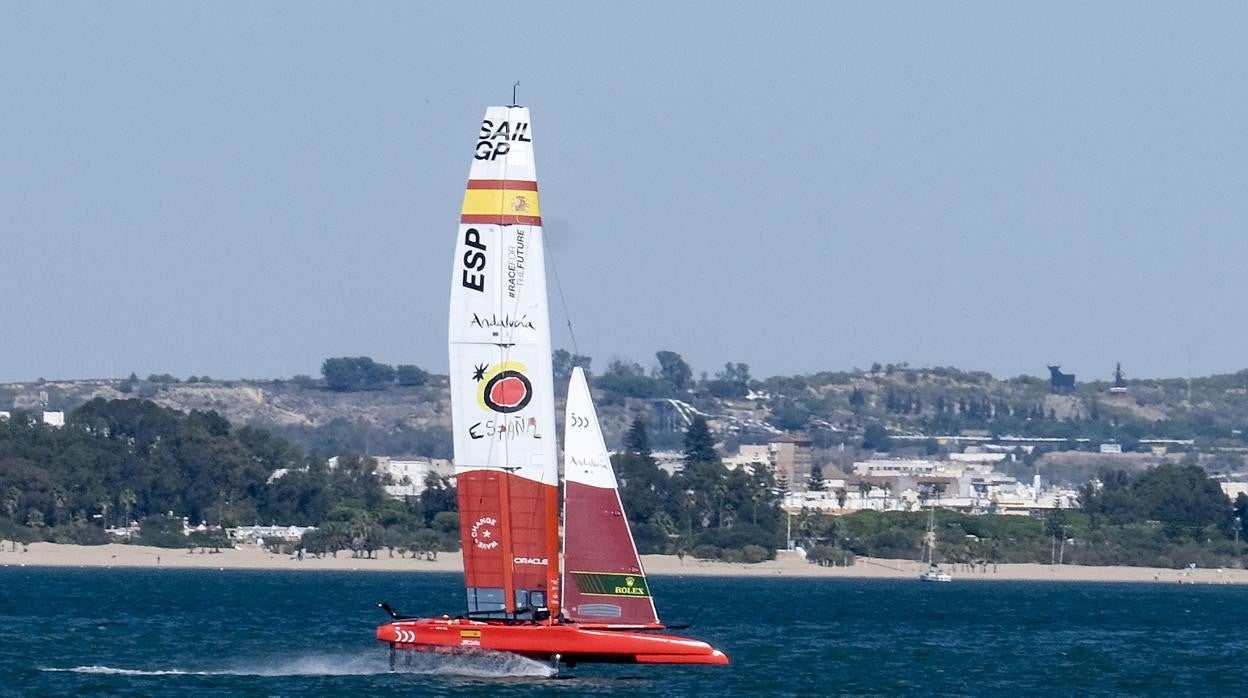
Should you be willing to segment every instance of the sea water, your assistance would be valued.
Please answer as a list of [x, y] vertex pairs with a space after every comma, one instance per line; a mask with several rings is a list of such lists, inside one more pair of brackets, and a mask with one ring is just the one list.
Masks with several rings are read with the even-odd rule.
[[258, 696], [618, 694], [625, 695], [773, 695], [906, 694], [981, 695], [1041, 694], [1242, 695], [1248, 690], [1248, 586], [957, 581], [951, 584], [923, 584], [917, 581], [790, 578], [654, 577], [650, 582], [664, 620], [694, 624], [685, 634], [708, 641], [731, 656], [731, 667], [582, 666], [552, 676], [547, 664], [515, 657], [418, 655], [391, 674], [385, 648], [374, 640], [375, 627], [387, 618], [374, 604], [385, 599], [405, 615], [455, 613], [463, 604], [460, 574], [142, 569], [68, 569], [0, 567], [0, 695]]

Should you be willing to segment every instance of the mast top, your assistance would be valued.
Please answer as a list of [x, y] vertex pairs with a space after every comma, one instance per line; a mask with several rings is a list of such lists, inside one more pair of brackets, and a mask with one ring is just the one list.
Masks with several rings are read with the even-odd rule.
[[513, 85], [513, 95], [511, 104], [508, 106], [515, 107], [519, 106], [517, 102], [517, 89], [521, 82], [518, 79]]

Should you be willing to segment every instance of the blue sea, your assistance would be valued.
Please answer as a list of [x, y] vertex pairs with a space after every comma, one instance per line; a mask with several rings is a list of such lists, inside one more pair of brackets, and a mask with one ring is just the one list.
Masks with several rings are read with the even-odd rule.
[[460, 574], [30, 568], [0, 567], [0, 695], [242, 696], [623, 694], [632, 695], [1154, 695], [1243, 695], [1248, 689], [1248, 587], [967, 581], [940, 585], [891, 580], [654, 577], [651, 585], [667, 622], [694, 622], [684, 634], [709, 641], [732, 657], [730, 667], [653, 667], [582, 665], [552, 677], [546, 664], [517, 658], [416, 655], [412, 664], [390, 674], [385, 648], [373, 639], [375, 626], [386, 618], [374, 605], [384, 599], [406, 614], [454, 613], [463, 605]]

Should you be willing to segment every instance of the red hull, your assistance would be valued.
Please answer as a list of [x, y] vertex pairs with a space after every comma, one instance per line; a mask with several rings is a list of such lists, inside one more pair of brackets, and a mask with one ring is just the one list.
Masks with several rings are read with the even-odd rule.
[[657, 633], [632, 630], [592, 629], [569, 623], [546, 625], [534, 623], [520, 624], [493, 623], [455, 619], [420, 619], [399, 621], [379, 626], [376, 639], [404, 650], [439, 651], [493, 650], [512, 653], [547, 662], [557, 656], [566, 664], [591, 663], [686, 664], [728, 665], [728, 657], [705, 642]]

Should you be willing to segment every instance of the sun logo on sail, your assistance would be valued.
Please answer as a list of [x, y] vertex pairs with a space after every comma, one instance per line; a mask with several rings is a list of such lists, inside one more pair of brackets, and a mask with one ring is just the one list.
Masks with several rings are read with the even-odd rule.
[[513, 413], [524, 409], [532, 399], [533, 387], [525, 373], [527, 369], [525, 365], [515, 361], [508, 361], [493, 366], [479, 365], [474, 368], [473, 379], [478, 382], [477, 393], [478, 404], [484, 410], [505, 414]]

